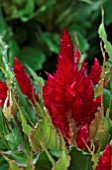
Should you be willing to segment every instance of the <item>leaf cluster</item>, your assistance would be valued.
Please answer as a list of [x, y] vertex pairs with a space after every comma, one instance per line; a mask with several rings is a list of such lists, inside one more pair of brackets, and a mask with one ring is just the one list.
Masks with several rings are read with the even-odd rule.
[[[111, 131], [112, 127], [111, 114], [111, 97], [111, 63], [111, 54], [112, 46], [107, 39], [103, 20], [104, 14], [102, 10], [102, 22], [99, 28], [99, 35], [103, 42], [103, 46], [101, 43], [101, 48], [102, 54], [104, 58], [104, 62], [102, 67], [102, 71], [101, 80], [95, 90], [95, 95], [102, 94], [102, 104], [98, 114], [95, 115], [95, 119], [91, 123], [89, 127], [89, 132], [91, 143], [90, 147], [87, 146], [88, 150], [88, 153], [78, 148], [75, 144], [69, 147], [62, 135], [53, 125], [48, 112], [44, 106], [42, 100], [41, 95], [39, 102], [35, 102], [35, 106], [31, 105], [30, 101], [23, 95], [19, 87], [15, 78], [13, 70], [11, 66], [11, 62], [14, 54], [9, 42], [10, 50], [7, 54], [8, 47], [1, 37], [0, 40], [1, 54], [0, 58], [1, 62], [0, 64], [0, 68], [4, 74], [8, 89], [7, 96], [7, 101], [4, 105], [4, 109], [0, 108], [0, 168], [4, 170], [6, 169], [15, 170], [15, 169], [20, 170], [26, 169], [27, 170], [70, 170], [76, 169], [77, 170], [95, 170], [100, 156], [106, 145], [110, 142], [112, 138]], [[41, 15], [46, 11], [51, 8], [51, 6], [55, 4], [55, 1], [51, 1], [52, 3], [47, 3], [47, 8], [42, 1], [28, 1], [27, 6], [26, 6], [26, 1], [19, 1], [14, 1], [14, 10], [7, 11], [9, 17], [7, 22], [18, 19], [22, 22], [29, 22], [33, 19], [37, 19], [36, 16]], [[36, 59], [31, 63], [25, 59], [27, 64], [26, 66], [32, 76], [40, 85], [40, 92], [42, 88], [42, 81], [36, 74], [34, 70], [37, 69], [36, 65], [31, 65]], [[73, 8], [76, 4], [72, 7], [68, 8], [70, 11], [66, 11], [60, 18], [57, 22], [62, 22], [65, 16], [67, 16], [69, 12], [72, 12]], [[42, 33], [42, 35], [46, 40], [46, 36], [49, 40], [49, 35]], [[106, 57], [105, 50], [109, 56], [109, 61], [106, 62]], [[5, 1], [3, 6], [4, 10], [9, 1]], [[36, 11], [34, 4], [40, 5], [38, 10]], [[27, 57], [30, 53], [29, 49], [25, 51], [25, 55], [28, 51]], [[64, 4], [66, 5], [72, 5], [69, 1]], [[8, 30], [8, 35], [10, 35], [7, 25], [5, 30]], [[92, 1], [85, 1], [90, 5]], [[36, 50], [41, 53], [41, 50], [37, 48]], [[19, 52], [21, 54], [21, 49], [17, 48]], [[35, 49], [32, 51], [38, 56], [35, 52]], [[8, 36], [8, 37], [13, 38], [14, 37]], [[11, 105], [8, 104], [10, 101]], [[48, 45], [51, 47], [51, 44]], [[40, 8], [41, 10], [38, 12]], [[43, 22], [45, 21], [43, 18]], [[17, 41], [13, 41], [14, 43]], [[32, 68], [36, 68], [33, 70]]]
[[[86, 52], [88, 49], [88, 60], [89, 60], [100, 53], [99, 47], [99, 43], [97, 35], [98, 26], [99, 26], [100, 13], [100, 9], [101, 3], [105, 10], [106, 15], [105, 16], [105, 21], [106, 25], [110, 25], [112, 21], [112, 17], [110, 12], [112, 7], [111, 1], [103, 0], [98, 1], [96, 0], [77, 0], [73, 1], [69, 0], [65, 2], [66, 1], [60, 0], [51, 0], [47, 1], [43, 0], [31, 0], [33, 1], [27, 0], [1, 0], [0, 7], [0, 34], [5, 37], [5, 41], [9, 44], [10, 49], [9, 53], [10, 63], [13, 64], [13, 57], [15, 56], [19, 58], [21, 62], [28, 65], [36, 71], [44, 69], [50, 72], [52, 72], [55, 66], [56, 59], [54, 59], [55, 54], [57, 54], [59, 50], [59, 39], [62, 32], [64, 28], [67, 28], [70, 33], [76, 37], [75, 42], [80, 48], [81, 52]], [[52, 66], [50, 65], [52, 61]]]

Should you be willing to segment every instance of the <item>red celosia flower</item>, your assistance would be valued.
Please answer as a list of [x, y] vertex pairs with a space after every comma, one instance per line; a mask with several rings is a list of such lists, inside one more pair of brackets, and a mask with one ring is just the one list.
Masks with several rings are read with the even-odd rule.
[[[33, 97], [33, 93], [35, 96], [36, 100], [38, 100], [38, 96], [39, 95], [35, 94], [34, 93], [34, 89], [29, 77], [25, 71], [23, 66], [20, 63], [17, 58], [14, 58], [14, 72], [18, 83], [23, 94], [25, 94], [28, 98], [28, 99], [32, 101], [33, 104], [34, 102]], [[7, 96], [7, 92], [8, 88], [7, 88], [6, 84], [1, 81], [0, 82], [0, 106], [2, 106], [3, 108], [5, 100]]]
[[89, 75], [91, 80], [92, 80], [92, 81], [94, 85], [98, 84], [99, 80], [100, 82], [101, 69], [100, 65], [96, 57], [94, 60], [94, 63], [91, 70]]
[[97, 170], [111, 170], [112, 168], [111, 164], [112, 158], [112, 150], [110, 144], [108, 144], [105, 149], [102, 155], [99, 160], [98, 165], [96, 169]]
[[[34, 102], [33, 98], [34, 90], [33, 86], [28, 75], [25, 71], [24, 68], [20, 63], [17, 58], [14, 58], [14, 72], [18, 83], [23, 94], [25, 94], [28, 98], [28, 99], [32, 101], [33, 104]], [[38, 95], [35, 95], [35, 98], [38, 99]]]
[[58, 58], [58, 62], [57, 69], [53, 76], [49, 74], [48, 75], [48, 80], [45, 84], [43, 93], [44, 101], [45, 105], [49, 111], [52, 121], [57, 129], [62, 133], [65, 138], [69, 138], [73, 135], [70, 130], [70, 126], [71, 120], [75, 122], [77, 126], [83, 126], [87, 123], [88, 125], [94, 118], [94, 114], [97, 110], [97, 109], [100, 104], [100, 97], [94, 99], [94, 94], [92, 80], [91, 82], [90, 76], [87, 76], [86, 71], [86, 70], [83, 66], [85, 66], [84, 62], [82, 65], [82, 68], [78, 72], [78, 64], [75, 60], [74, 56], [77, 56], [78, 59], [80, 57], [76, 55], [79, 55], [78, 51], [75, 52], [78, 53], [74, 55], [72, 43], [70, 39], [70, 36], [65, 30], [63, 36], [61, 40], [60, 51]]
[[77, 136], [76, 140], [79, 148], [85, 151], [87, 151], [87, 149], [86, 145], [90, 144], [89, 143], [89, 136], [88, 125], [87, 124], [82, 127], [81, 128]]
[[0, 106], [2, 106], [3, 108], [5, 100], [7, 96], [7, 88], [6, 84], [1, 81], [0, 82]]

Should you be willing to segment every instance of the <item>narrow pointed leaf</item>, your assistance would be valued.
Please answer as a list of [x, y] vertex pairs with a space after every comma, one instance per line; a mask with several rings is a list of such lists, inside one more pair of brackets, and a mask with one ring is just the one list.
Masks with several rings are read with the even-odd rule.
[[27, 136], [30, 135], [32, 128], [30, 125], [28, 125], [26, 120], [22, 112], [20, 110], [20, 114], [22, 125], [23, 131]]
[[64, 151], [63, 150], [60, 157], [56, 163], [56, 165], [51, 169], [54, 170], [68, 170], [68, 168], [70, 164], [70, 156]]
[[[35, 166], [35, 170], [50, 170], [51, 168], [51, 164], [46, 154], [44, 153], [46, 152], [41, 152], [40, 151], [38, 160]], [[43, 164], [43, 162], [44, 162], [44, 163]]]
[[23, 168], [19, 168], [16, 162], [15, 161], [10, 159], [1, 152], [2, 153], [0, 153], [9, 164], [9, 170], [23, 170]]
[[50, 119], [48, 115], [45, 114], [43, 110], [39, 105], [38, 103], [38, 108], [41, 118], [38, 123], [37, 127], [35, 127], [34, 131], [33, 129], [30, 137], [31, 139], [31, 143], [33, 143], [33, 146], [37, 147], [35, 149], [37, 148], [38, 151], [39, 148], [39, 144], [40, 146], [44, 145], [47, 148], [54, 150], [62, 150], [60, 149], [65, 148], [65, 143], [63, 139], [59, 134], [52, 124]]
[[108, 41], [107, 36], [104, 25], [104, 11], [102, 8], [102, 21], [98, 31], [100, 37], [104, 43], [104, 47], [110, 58], [112, 61], [112, 46], [110, 42]]
[[94, 170], [92, 168], [92, 164], [91, 157], [92, 159], [91, 155], [75, 147], [71, 147], [70, 152], [71, 159], [70, 168], [69, 166], [68, 170]]

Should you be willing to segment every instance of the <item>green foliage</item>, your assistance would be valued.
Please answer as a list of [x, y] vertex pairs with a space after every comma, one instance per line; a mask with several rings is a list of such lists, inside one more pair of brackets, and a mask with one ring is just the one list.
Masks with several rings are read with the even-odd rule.
[[103, 92], [103, 97], [104, 111], [106, 115], [107, 108], [110, 116], [110, 118], [112, 118], [112, 113], [111, 115], [112, 111], [112, 102], [111, 104], [112, 97], [111, 93], [108, 89], [104, 89]]
[[111, 81], [112, 75], [112, 68], [111, 70], [112, 66], [112, 46], [110, 42], [108, 41], [107, 36], [105, 29], [104, 22], [104, 11], [102, 8], [102, 21], [100, 26], [99, 27], [99, 31], [98, 29], [99, 36], [103, 42], [102, 52], [105, 59], [106, 57], [104, 50], [105, 51], [107, 52], [109, 57], [108, 61], [106, 61], [104, 71], [106, 73], [104, 79], [105, 77], [105, 88], [107, 88], [103, 90], [103, 98], [104, 110], [105, 114], [108, 108], [108, 113], [110, 116], [111, 119], [112, 117], [112, 113], [111, 115], [112, 107], [112, 84], [111, 86], [112, 79]]
[[[0, 169], [3, 170], [8, 169], [9, 166], [7, 162], [0, 153]], [[0, 133], [0, 150], [4, 150], [5, 152], [6, 148], [8, 148], [6, 143], [5, 142], [4, 138]], [[0, 132], [3, 132], [1, 130], [0, 128]], [[1, 125], [2, 127], [4, 126], [2, 125]]]
[[1, 170], [5, 170], [9, 168], [9, 166], [5, 159], [4, 159], [2, 155], [0, 155], [0, 166]]
[[[92, 146], [87, 146], [87, 152], [84, 151], [78, 148], [75, 142], [73, 147], [65, 141], [62, 135], [54, 126], [47, 110], [44, 106], [42, 95], [42, 87], [44, 83], [43, 79], [37, 76], [35, 71], [42, 69], [42, 68], [47, 56], [51, 56], [58, 53], [58, 45], [60, 34], [65, 26], [72, 33], [75, 29], [75, 42], [80, 48], [82, 52], [86, 52], [89, 48], [89, 41], [98, 34], [92, 30], [91, 27], [94, 22], [99, 16], [99, 7], [102, 2], [105, 7], [111, 3], [107, 2], [86, 0], [76, 1], [58, 1], [52, 0], [45, 3], [43, 1], [31, 0], [5, 0], [7, 1], [2, 1], [0, 11], [0, 21], [1, 23], [0, 32], [8, 43], [10, 48], [9, 53], [7, 44], [4, 42], [2, 37], [0, 37], [0, 68], [4, 75], [4, 79], [8, 87], [6, 100], [3, 108], [0, 108], [0, 169], [21, 170], [65, 170], [91, 170], [96, 168], [99, 156], [101, 152], [110, 141], [112, 137], [111, 134], [112, 123], [111, 118], [112, 102], [112, 82], [111, 80], [112, 76], [111, 72], [112, 64], [112, 44], [107, 40], [107, 36], [104, 25], [104, 13], [102, 9], [102, 22], [99, 28], [99, 35], [103, 42], [101, 49], [105, 61], [105, 55], [104, 48], [109, 56], [109, 61], [103, 63], [101, 81], [96, 88], [95, 93], [95, 97], [103, 94], [101, 107], [95, 115], [95, 119], [91, 123], [88, 128], [89, 132], [89, 141]], [[28, 71], [34, 80], [35, 84], [39, 86], [35, 89], [40, 92], [39, 97], [39, 102], [35, 101], [34, 105], [29, 102], [26, 96], [23, 95], [17, 82], [12, 68], [14, 55], [16, 55], [25, 65]], [[111, 23], [112, 19], [107, 11], [107, 24]], [[103, 83], [107, 84], [103, 90]], [[91, 30], [89, 36], [87, 31], [91, 29]], [[98, 28], [96, 24], [94, 29]], [[87, 19], [91, 16], [90, 20]], [[87, 39], [84, 38], [88, 35]], [[79, 71], [81, 62], [80, 60]], [[11, 3], [12, 1], [12, 5], [8, 5]]]
[[[40, 158], [42, 150], [45, 151], [44, 159], [47, 161], [48, 167], [52, 165], [52, 169], [61, 169], [65, 170], [68, 168], [70, 160], [63, 137], [57, 131], [52, 124], [48, 112], [43, 110], [41, 105], [35, 101], [35, 107], [30, 104], [29, 102], [21, 92], [15, 79], [14, 74], [10, 67], [8, 63], [8, 59], [7, 50], [8, 46], [5, 43], [2, 38], [1, 38], [2, 58], [3, 62], [3, 66], [1, 66], [1, 70], [4, 72], [8, 89], [7, 94], [8, 94], [7, 101], [4, 105], [3, 110], [2, 108], [0, 114], [1, 132], [0, 137], [3, 143], [3, 148], [1, 147], [2, 151], [0, 152], [3, 157], [8, 163], [11, 170], [16, 169], [21, 170], [25, 167], [26, 170], [42, 168], [43, 166]], [[33, 76], [36, 82], [39, 78], [36, 76], [34, 71], [28, 66], [27, 66], [29, 70]], [[11, 101], [12, 104], [8, 105], [8, 101]], [[39, 154], [39, 158], [36, 157], [35, 154]], [[58, 151], [58, 153], [61, 153], [57, 156], [55, 156]], [[52, 156], [53, 151], [55, 154]], [[3, 166], [4, 169], [4, 163]], [[47, 159], [46, 157], [47, 154]]]
[[38, 120], [38, 124], [32, 132], [31, 135], [31, 139], [32, 143], [37, 151], [38, 151], [39, 145], [43, 148], [43, 147], [48, 148], [52, 150], [56, 150], [60, 151], [61, 149], [65, 149], [65, 143], [61, 135], [60, 137], [57, 131], [53, 126], [51, 122], [50, 118], [47, 112], [45, 114], [44, 112], [40, 105], [37, 102], [38, 113], [39, 111], [39, 115], [41, 118], [39, 122]]
[[98, 22], [100, 18], [100, 8], [101, 4], [102, 4], [106, 12], [105, 16], [106, 20], [105, 21], [108, 26], [112, 21], [112, 17], [108, 10], [109, 8], [111, 12], [111, 2], [106, 0], [96, 1], [98, 0], [82, 1], [75, 0], [77, 1], [70, 0], [66, 1], [61, 0], [61, 1], [52, 0], [45, 2], [46, 1], [28, 0], [23, 0], [25, 1], [19, 0], [2, 0], [0, 6], [0, 34], [4, 36], [9, 45], [10, 49], [9, 55], [9, 59], [11, 66], [13, 63], [13, 57], [15, 56], [19, 58], [23, 63], [28, 65], [35, 70], [39, 70], [43, 69], [43, 65], [46, 61], [45, 67], [48, 71], [52, 71], [53, 67], [48, 63], [46, 59], [50, 60], [50, 59], [54, 60], [54, 54], [57, 54], [59, 50], [59, 39], [65, 27], [73, 35], [74, 31], [77, 38], [75, 42], [80, 48], [81, 52], [89, 51], [89, 55], [88, 61], [95, 56], [100, 55], [100, 51], [98, 47], [99, 42], [97, 36]]
[[67, 170], [69, 166], [70, 162], [70, 156], [68, 156], [67, 152], [66, 154], [64, 150], [63, 152], [62, 150], [61, 155], [55, 166], [51, 169], [54, 170]]
[[21, 56], [23, 56], [22, 59], [23, 62], [28, 64], [29, 66], [35, 70], [41, 69], [42, 67], [43, 62], [45, 61], [45, 57], [44, 53], [41, 52], [43, 51], [38, 51], [40, 50], [32, 47], [26, 47], [24, 48], [23, 48], [21, 52]]
[[90, 138], [92, 142], [93, 144], [94, 142], [94, 145], [95, 149], [94, 147], [95, 152], [99, 153], [97, 152], [104, 150], [106, 145], [108, 144], [111, 138], [110, 139], [111, 135], [110, 137], [110, 132], [112, 124], [112, 122], [110, 118], [109, 117], [109, 112], [108, 114], [109, 107], [107, 110], [105, 115], [104, 117], [104, 113], [103, 106], [98, 113], [97, 111], [96, 115], [95, 113], [95, 118], [91, 123], [89, 127], [89, 132]]
[[99, 32], [98, 30], [100, 38], [102, 39], [104, 43], [104, 47], [108, 54], [111, 60], [112, 60], [112, 47], [111, 43], [107, 40], [107, 36], [104, 25], [104, 12], [102, 8], [102, 22], [99, 28]]
[[44, 153], [46, 152], [41, 152], [40, 151], [38, 160], [35, 166], [35, 170], [50, 170], [52, 166], [46, 154]]
[[91, 155], [75, 147], [71, 147], [70, 150], [71, 161], [70, 165], [69, 170], [75, 170], [73, 169], [78, 170], [92, 170], [92, 164], [91, 157], [92, 159]]

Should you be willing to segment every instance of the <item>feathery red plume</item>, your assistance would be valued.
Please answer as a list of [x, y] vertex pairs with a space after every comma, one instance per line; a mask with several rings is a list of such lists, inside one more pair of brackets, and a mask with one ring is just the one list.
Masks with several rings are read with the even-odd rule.
[[98, 165], [96, 169], [97, 170], [111, 170], [112, 169], [111, 165], [112, 157], [112, 150], [110, 144], [108, 144], [105, 149], [102, 155], [99, 160]]
[[88, 125], [87, 124], [82, 127], [81, 128], [79, 131], [79, 132], [76, 139], [77, 143], [79, 148], [85, 151], [87, 151], [87, 146], [85, 145], [89, 145], [89, 136]]
[[77, 50], [75, 56], [73, 49], [72, 42], [70, 39], [70, 35], [66, 32], [68, 31], [64, 30], [64, 33], [61, 39], [60, 50], [60, 52], [58, 58], [58, 62], [56, 71], [53, 76], [49, 74], [48, 75], [48, 80], [45, 84], [43, 94], [44, 101], [45, 105], [49, 111], [52, 121], [57, 129], [62, 133], [64, 137], [68, 139], [68, 138], [72, 137], [73, 133], [71, 133], [70, 124], [70, 120], [75, 122], [77, 126], [84, 126], [85, 124], [89, 124], [94, 118], [94, 114], [97, 110], [98, 106], [100, 106], [101, 99], [102, 98], [98, 97], [94, 100], [94, 94], [92, 80], [91, 82], [90, 76], [87, 76], [86, 71], [87, 70], [83, 67], [86, 65], [82, 64], [82, 68], [78, 72], [78, 63], [74, 60], [76, 55], [79, 59], [79, 54]]
[[[32, 84], [28, 75], [25, 71], [24, 68], [16, 57], [14, 59], [14, 72], [18, 83], [23, 94], [27, 96], [30, 101], [31, 99], [32, 103], [34, 103], [33, 95], [34, 93], [34, 89]], [[38, 95], [35, 95], [35, 98], [38, 99]]]
[[0, 106], [2, 106], [3, 108], [5, 100], [7, 96], [7, 88], [6, 84], [1, 81], [0, 82]]
[[91, 80], [92, 80], [92, 81], [94, 85], [98, 84], [98, 83], [100, 80], [101, 71], [102, 71], [99, 63], [96, 57], [94, 60], [94, 63], [91, 70], [89, 75]]

